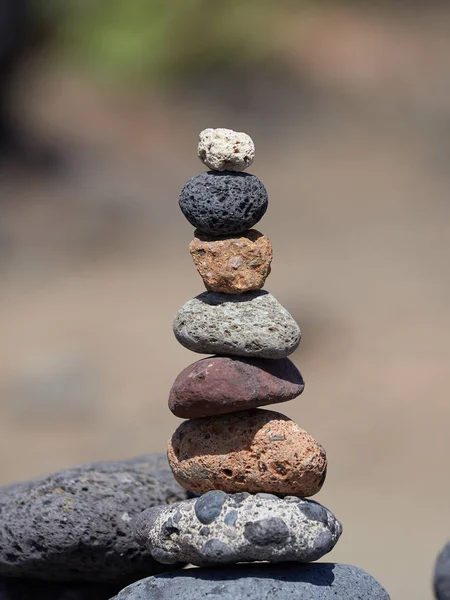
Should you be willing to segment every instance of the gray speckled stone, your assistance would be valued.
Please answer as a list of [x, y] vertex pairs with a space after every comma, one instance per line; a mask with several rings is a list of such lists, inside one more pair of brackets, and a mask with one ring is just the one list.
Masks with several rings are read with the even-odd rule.
[[239, 295], [231, 295], [206, 292], [187, 302], [176, 314], [173, 325], [173, 331], [178, 341], [187, 348], [195, 352], [207, 354], [219, 354], [276, 359], [283, 358], [293, 353], [299, 345], [301, 337], [300, 328], [288, 311], [267, 291], [255, 291]]
[[186, 219], [201, 232], [214, 236], [226, 236], [242, 233], [251, 228], [259, 221], [267, 210], [268, 202], [267, 192], [263, 184], [256, 176], [246, 173], [237, 173], [208, 171], [197, 176], [186, 183], [181, 192], [179, 199], [179, 205]]
[[109, 600], [112, 596], [120, 591], [120, 586], [110, 586], [105, 584], [85, 583], [60, 583], [21, 579], [4, 579], [0, 581], [0, 600]]
[[90, 581], [124, 585], [141, 577], [161, 571], [161, 567], [148, 552], [133, 540], [132, 520], [147, 507], [174, 502], [187, 498], [186, 493], [173, 479], [165, 457], [151, 454], [129, 461], [96, 463], [70, 468], [41, 479], [0, 488], [0, 576], [19, 577], [59, 581]]
[[441, 551], [436, 562], [434, 577], [434, 587], [436, 598], [439, 600], [450, 600], [450, 542], [448, 542]]
[[389, 596], [384, 588], [366, 572], [354, 566], [329, 563], [298, 564], [292, 563], [276, 565], [261, 564], [251, 565], [237, 565], [230, 567], [191, 569], [175, 573], [159, 575], [139, 581], [123, 590], [113, 600], [198, 600], [206, 597], [226, 600], [389, 600]]
[[264, 561], [274, 562], [289, 561], [306, 562], [316, 560], [330, 552], [340, 537], [342, 526], [328, 509], [313, 501], [289, 496], [283, 499], [271, 494], [227, 494], [221, 491], [210, 491], [199, 498], [181, 502], [168, 507], [158, 507], [144, 511], [135, 522], [136, 540], [150, 549], [153, 557], [166, 563], [187, 562], [198, 566], [241, 562]]

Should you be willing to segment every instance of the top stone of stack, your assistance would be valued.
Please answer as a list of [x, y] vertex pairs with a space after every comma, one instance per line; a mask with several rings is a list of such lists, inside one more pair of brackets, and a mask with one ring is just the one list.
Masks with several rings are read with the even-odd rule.
[[216, 171], [233, 171], [242, 172], [253, 163], [255, 152], [254, 144], [251, 138], [245, 133], [223, 128], [213, 129], [209, 128], [202, 131], [199, 136], [198, 155], [201, 161], [210, 169]]

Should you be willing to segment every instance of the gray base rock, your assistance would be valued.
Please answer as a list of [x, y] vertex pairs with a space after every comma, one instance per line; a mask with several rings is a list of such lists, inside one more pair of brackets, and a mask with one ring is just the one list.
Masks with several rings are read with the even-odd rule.
[[197, 600], [205, 598], [219, 598], [225, 600], [390, 600], [386, 590], [373, 578], [363, 570], [353, 566], [329, 563], [302, 564], [294, 563], [285, 563], [281, 565], [256, 564], [206, 569], [190, 569], [180, 572], [155, 576], [140, 581], [122, 590], [113, 600]]
[[149, 455], [128, 461], [95, 463], [71, 468], [38, 480], [6, 486], [0, 489], [0, 576], [58, 581], [89, 581], [123, 585], [162, 570], [161, 565], [152, 559], [151, 554], [136, 543], [133, 538], [132, 520], [149, 506], [171, 503], [187, 498], [187, 493], [175, 482], [164, 455]]
[[55, 583], [32, 580], [14, 579], [8, 579], [4, 580], [0, 580], [0, 600], [109, 600], [112, 596], [120, 591], [120, 587], [116, 586], [109, 586], [105, 584], [83, 583]]
[[198, 353], [231, 355], [277, 359], [286, 357], [295, 351], [300, 342], [301, 336], [300, 328], [288, 311], [268, 292], [261, 290], [238, 295], [205, 292], [189, 301], [177, 312], [173, 324], [173, 331], [178, 341], [187, 348]]
[[177, 503], [169, 507], [156, 507], [146, 510], [135, 522], [136, 540], [148, 548], [155, 559], [167, 564], [185, 562], [200, 566], [243, 562], [262, 561], [276, 562], [289, 561], [306, 562], [316, 560], [330, 552], [340, 537], [343, 528], [331, 512], [316, 502], [290, 496], [283, 499], [271, 494], [259, 493], [255, 495], [244, 493], [230, 494], [220, 491], [210, 491], [199, 498]]
[[436, 564], [434, 576], [434, 587], [436, 598], [439, 600], [450, 600], [450, 541], [444, 547], [438, 557]]

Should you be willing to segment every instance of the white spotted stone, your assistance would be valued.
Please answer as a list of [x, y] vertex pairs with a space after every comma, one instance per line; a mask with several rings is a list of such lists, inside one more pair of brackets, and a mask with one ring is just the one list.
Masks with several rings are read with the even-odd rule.
[[255, 154], [255, 148], [252, 139], [245, 133], [223, 128], [213, 129], [209, 128], [202, 131], [199, 136], [198, 151], [198, 155], [200, 159], [209, 169], [217, 171], [243, 171], [250, 166], [253, 162]]
[[150, 508], [139, 516], [135, 524], [135, 536], [137, 541], [148, 549], [156, 560], [168, 564], [187, 562], [198, 566], [260, 561], [279, 562], [288, 561], [307, 562], [319, 559], [331, 550], [337, 542], [342, 532], [341, 524], [328, 509], [313, 501], [290, 496], [283, 499], [271, 494], [260, 494], [252, 495], [247, 493], [227, 494], [221, 491], [210, 491], [198, 498], [179, 502], [168, 507], [163, 506]]

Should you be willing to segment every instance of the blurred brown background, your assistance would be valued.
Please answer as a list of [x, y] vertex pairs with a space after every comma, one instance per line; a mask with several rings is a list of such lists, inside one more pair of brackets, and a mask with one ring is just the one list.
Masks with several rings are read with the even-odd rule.
[[179, 422], [167, 409], [168, 390], [179, 371], [199, 358], [177, 344], [170, 329], [173, 315], [184, 302], [203, 290], [187, 249], [193, 231], [178, 209], [177, 196], [186, 179], [204, 170], [196, 155], [197, 132], [206, 127], [227, 127], [248, 132], [256, 142], [257, 158], [251, 170], [263, 180], [270, 194], [269, 211], [257, 227], [270, 237], [276, 254], [267, 287], [293, 314], [304, 330], [301, 348], [293, 357], [308, 383], [300, 399], [277, 407], [312, 433], [327, 448], [330, 475], [317, 499], [333, 510], [344, 525], [344, 535], [329, 559], [359, 565], [381, 581], [394, 599], [431, 599], [431, 573], [437, 552], [450, 535], [448, 458], [450, 409], [446, 387], [449, 361], [450, 125], [450, 8], [435, 2], [372, 3], [260, 1], [217, 3], [205, 2], [96, 1], [61, 4], [19, 1], [16, 16], [0, 15], [3, 62], [0, 175], [0, 483], [38, 476], [75, 463], [162, 451]]

